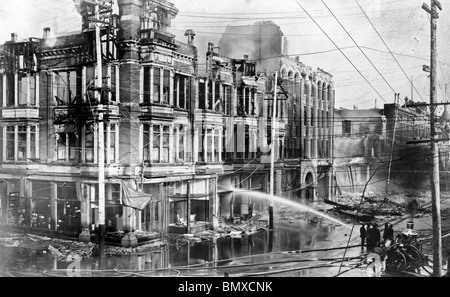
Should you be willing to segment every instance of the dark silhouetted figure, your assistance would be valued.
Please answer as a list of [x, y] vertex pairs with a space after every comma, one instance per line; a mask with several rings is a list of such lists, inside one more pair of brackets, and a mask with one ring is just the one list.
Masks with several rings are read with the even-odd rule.
[[373, 247], [378, 246], [380, 246], [380, 241], [381, 237], [380, 230], [379, 230], [377, 225], [375, 224], [373, 224], [371, 239], [372, 237], [372, 243]]
[[394, 231], [393, 226], [391, 223], [388, 228], [388, 232], [387, 239], [391, 240], [392, 243], [394, 240]]
[[388, 237], [389, 228], [389, 224], [386, 222], [384, 226], [383, 235], [383, 241], [386, 242], [386, 240]]
[[362, 249], [365, 245], [365, 242], [367, 233], [365, 227], [365, 225], [363, 224], [360, 229], [361, 245]]
[[371, 225], [369, 224], [367, 225], [366, 240], [366, 244], [368, 249], [370, 250], [372, 249], [374, 245], [373, 244], [372, 233], [373, 229]]

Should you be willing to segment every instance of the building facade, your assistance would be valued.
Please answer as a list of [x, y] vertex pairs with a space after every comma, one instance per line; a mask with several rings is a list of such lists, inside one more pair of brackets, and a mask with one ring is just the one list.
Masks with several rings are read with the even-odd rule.
[[426, 106], [415, 107], [413, 102], [409, 102], [407, 106], [396, 103], [385, 104], [383, 108], [363, 109], [356, 109], [351, 110], [343, 109], [335, 110], [336, 134], [336, 145], [335, 149], [337, 186], [341, 191], [356, 192], [361, 191], [368, 183], [368, 189], [383, 191], [395, 191], [407, 189], [420, 189], [429, 187], [430, 153], [430, 147], [429, 143], [430, 135], [429, 113]]
[[[277, 25], [271, 24], [270, 30], [281, 33], [271, 48], [281, 54], [276, 58], [251, 58], [245, 53], [230, 57], [210, 42], [206, 55], [206, 68], [199, 69], [199, 54], [195, 45], [195, 31], [186, 29], [185, 42], [178, 41], [170, 31], [170, 22], [179, 12], [170, 2], [163, 0], [117, 0], [117, 7], [101, 7], [100, 38], [96, 38], [94, 6], [81, 0], [76, 6], [82, 18], [81, 33], [55, 37], [44, 27], [43, 37], [21, 40], [13, 33], [10, 40], [1, 46], [0, 67], [1, 136], [0, 169], [1, 224], [19, 228], [77, 236], [84, 228], [96, 233], [99, 220], [99, 160], [104, 160], [106, 231], [141, 230], [159, 237], [171, 233], [191, 233], [214, 228], [218, 225], [214, 217], [231, 218], [266, 212], [268, 200], [257, 195], [269, 192], [270, 144], [275, 141], [275, 194], [282, 197], [315, 199], [328, 197], [332, 194], [333, 126], [330, 117], [334, 108], [334, 88], [331, 74], [319, 69], [313, 70], [296, 59], [289, 58], [285, 49], [287, 43]], [[272, 136], [273, 99], [276, 92], [278, 100], [274, 122], [276, 134]], [[101, 52], [102, 74], [97, 71], [97, 47]], [[103, 129], [104, 151], [99, 151], [99, 134]], [[138, 207], [131, 202], [143, 197], [148, 199]], [[277, 71], [279, 79], [276, 83], [273, 74]]]
[[[270, 128], [273, 112], [273, 94], [277, 91], [277, 104], [275, 122], [277, 133], [275, 137], [275, 180], [274, 191], [275, 195], [292, 199], [301, 198], [312, 200], [327, 198], [331, 198], [333, 181], [333, 124], [332, 120], [335, 98], [334, 84], [332, 75], [319, 68], [315, 69], [300, 62], [299, 57], [290, 58], [288, 48], [288, 41], [279, 27], [271, 21], [265, 21], [246, 26], [228, 26], [219, 41], [219, 51], [224, 56], [240, 54], [246, 60], [254, 61], [256, 76], [266, 78], [266, 92], [264, 98], [258, 105], [258, 116], [266, 120]], [[269, 180], [270, 156], [267, 149], [260, 153], [262, 165], [258, 168], [264, 175], [262, 186], [263, 191], [269, 192]], [[278, 81], [275, 89], [274, 72], [278, 72]], [[266, 138], [271, 140], [270, 130], [268, 128]], [[264, 139], [260, 142], [262, 147], [267, 143]], [[237, 98], [242, 98], [245, 105], [245, 95]], [[255, 81], [248, 77], [247, 81]]]

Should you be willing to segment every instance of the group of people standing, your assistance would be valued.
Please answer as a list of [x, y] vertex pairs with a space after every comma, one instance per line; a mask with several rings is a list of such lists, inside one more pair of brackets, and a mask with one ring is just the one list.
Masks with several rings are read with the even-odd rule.
[[[366, 244], [369, 251], [376, 247], [380, 247], [381, 241], [381, 234], [378, 228], [377, 224], [373, 223], [374, 224], [368, 224], [366, 229], [364, 223], [360, 229], [361, 245], [363, 248]], [[385, 223], [383, 234], [383, 243], [386, 244], [387, 240], [393, 241], [394, 236], [394, 232], [392, 224]]]

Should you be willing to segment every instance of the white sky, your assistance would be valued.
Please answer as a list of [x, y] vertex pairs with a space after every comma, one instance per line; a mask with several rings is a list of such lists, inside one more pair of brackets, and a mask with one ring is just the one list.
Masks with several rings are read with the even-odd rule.
[[[179, 10], [179, 14], [172, 23], [172, 33], [177, 35], [178, 40], [185, 41], [184, 31], [191, 27], [196, 33], [196, 44], [199, 48], [199, 55], [205, 55], [204, 49], [209, 41], [217, 45], [226, 25], [246, 25], [262, 20], [272, 20], [279, 25], [289, 41], [289, 55], [300, 55], [300, 61], [314, 68], [320, 67], [334, 75], [336, 91], [336, 107], [352, 108], [354, 104], [360, 108], [374, 107], [376, 99], [379, 108], [385, 102], [393, 102], [394, 93], [329, 12], [321, 0], [171, 0]], [[422, 64], [429, 65], [430, 41], [430, 28], [428, 15], [421, 7], [424, 0], [358, 0], [410, 79], [413, 76], [414, 85], [418, 92], [414, 91], [413, 96], [415, 101], [429, 101], [429, 80], [426, 73], [422, 71]], [[81, 28], [81, 19], [76, 11], [72, 0], [0, 0], [0, 43], [9, 40], [12, 32], [18, 33], [19, 40], [29, 37], [42, 37], [42, 29], [48, 26], [59, 35], [66, 32], [78, 32]], [[389, 83], [402, 99], [406, 96], [411, 97], [411, 86], [408, 80], [360, 10], [355, 0], [323, 0]], [[449, 96], [445, 96], [447, 83], [450, 91], [450, 60], [448, 54], [450, 47], [450, 37], [447, 33], [450, 28], [450, 2], [441, 0], [443, 6], [438, 23], [438, 57], [440, 63], [438, 69], [438, 100], [450, 100]], [[376, 93], [372, 88], [303, 11], [297, 1], [305, 8], [375, 88]]]

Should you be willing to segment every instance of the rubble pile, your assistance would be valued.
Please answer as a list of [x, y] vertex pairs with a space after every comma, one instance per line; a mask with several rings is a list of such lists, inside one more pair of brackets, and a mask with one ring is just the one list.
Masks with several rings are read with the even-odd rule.
[[59, 261], [66, 262], [72, 262], [76, 260], [81, 260], [86, 257], [91, 257], [94, 249], [97, 245], [93, 243], [87, 243], [68, 241], [54, 240], [54, 243], [49, 245], [48, 248], [51, 254], [57, 257]]
[[314, 223], [319, 220], [315, 214], [305, 211], [298, 210], [290, 208], [283, 206], [278, 207], [274, 212], [274, 222], [277, 223], [296, 223], [302, 221], [307, 221], [313, 223]]

